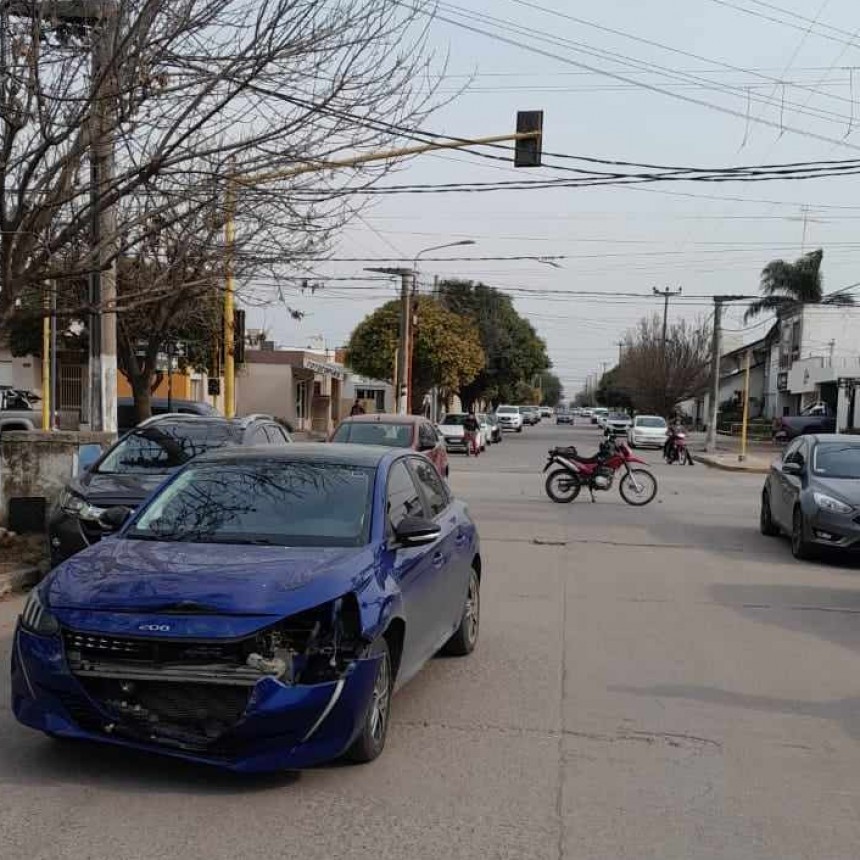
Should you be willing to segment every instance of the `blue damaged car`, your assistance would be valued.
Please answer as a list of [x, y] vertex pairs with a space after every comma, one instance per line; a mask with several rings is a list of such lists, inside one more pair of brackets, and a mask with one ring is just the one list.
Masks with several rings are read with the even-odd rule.
[[429, 459], [409, 451], [351, 445], [298, 444], [280, 449], [232, 449], [190, 461], [132, 516], [113, 507], [103, 515], [117, 533], [60, 564], [30, 595], [16, 628], [12, 664], [12, 706], [19, 722], [55, 737], [90, 740], [160, 753], [245, 772], [302, 768], [342, 756], [364, 763], [378, 757], [385, 744], [392, 694], [441, 649], [456, 656], [470, 654], [478, 638], [482, 563], [477, 532], [464, 504], [454, 498]]

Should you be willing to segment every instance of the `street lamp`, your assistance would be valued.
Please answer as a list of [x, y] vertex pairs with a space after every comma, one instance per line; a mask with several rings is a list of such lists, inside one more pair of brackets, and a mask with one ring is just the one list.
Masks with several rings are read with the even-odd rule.
[[[431, 251], [454, 247], [476, 245], [476, 240], [464, 239], [422, 249], [415, 255], [413, 263], [412, 286], [412, 303], [413, 307], [418, 293], [418, 263], [421, 256]], [[411, 307], [408, 311], [409, 320], [406, 384], [407, 397], [405, 410], [402, 410], [403, 414], [408, 413], [412, 386], [412, 358], [413, 354], [412, 319]], [[434, 386], [431, 393], [431, 417], [435, 424], [436, 417], [438, 396], [437, 387]]]

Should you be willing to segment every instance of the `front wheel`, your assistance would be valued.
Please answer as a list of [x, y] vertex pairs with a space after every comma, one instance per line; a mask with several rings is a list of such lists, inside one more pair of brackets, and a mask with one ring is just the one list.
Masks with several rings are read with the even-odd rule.
[[643, 469], [630, 469], [622, 478], [619, 484], [619, 492], [626, 503], [633, 506], [645, 506], [653, 500], [657, 492], [657, 482], [655, 477], [649, 472]]
[[799, 506], [794, 509], [792, 524], [791, 545], [792, 555], [799, 560], [810, 560], [814, 558], [815, 554], [815, 549], [813, 544], [806, 539], [806, 530], [804, 518]]
[[576, 499], [581, 489], [581, 481], [577, 475], [565, 469], [557, 469], [549, 474], [545, 483], [545, 489], [548, 496], [556, 503], [570, 503]]
[[771, 537], [779, 535], [780, 531], [773, 519], [768, 492], [766, 490], [762, 495], [760, 511], [760, 531], [762, 535]]
[[372, 698], [359, 735], [346, 753], [346, 757], [355, 763], [366, 763], [372, 761], [380, 755], [384, 748], [388, 729], [391, 699], [393, 688], [393, 676], [389, 649], [385, 640], [381, 638], [372, 647], [372, 653], [381, 655], [374, 684]]

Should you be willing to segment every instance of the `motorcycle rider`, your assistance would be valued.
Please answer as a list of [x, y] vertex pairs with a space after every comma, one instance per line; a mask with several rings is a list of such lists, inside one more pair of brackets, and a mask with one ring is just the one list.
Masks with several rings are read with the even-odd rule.
[[667, 437], [663, 447], [663, 455], [666, 460], [671, 463], [675, 458], [675, 447], [677, 435], [683, 432], [683, 426], [679, 416], [675, 413], [670, 420], [667, 432]]

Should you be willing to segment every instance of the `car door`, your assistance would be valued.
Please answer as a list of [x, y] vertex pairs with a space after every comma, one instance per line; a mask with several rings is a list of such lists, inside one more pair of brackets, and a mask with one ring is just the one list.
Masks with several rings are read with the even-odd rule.
[[783, 468], [786, 463], [795, 463], [804, 467], [807, 444], [804, 437], [797, 437], [787, 448], [781, 462], [776, 465], [774, 471], [777, 485], [771, 499], [772, 516], [783, 529], [790, 530], [792, 526], [792, 519], [795, 499], [800, 495], [800, 476], [787, 474]]
[[410, 458], [410, 465], [421, 491], [428, 517], [441, 527], [440, 548], [444, 558], [444, 566], [437, 571], [438, 602], [440, 609], [438, 633], [438, 648], [448, 639], [460, 620], [464, 603], [471, 565], [470, 548], [471, 534], [460, 521], [449, 490], [433, 466], [417, 458]]
[[[440, 612], [439, 573], [445, 566], [441, 537], [432, 543], [416, 547], [395, 547], [392, 574], [401, 592], [406, 618], [406, 629], [401, 665], [404, 678], [411, 676], [438, 648], [438, 619]], [[393, 542], [396, 527], [407, 516], [426, 516], [425, 502], [405, 457], [395, 461], [389, 469], [386, 496], [389, 541]]]

